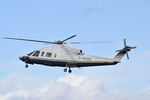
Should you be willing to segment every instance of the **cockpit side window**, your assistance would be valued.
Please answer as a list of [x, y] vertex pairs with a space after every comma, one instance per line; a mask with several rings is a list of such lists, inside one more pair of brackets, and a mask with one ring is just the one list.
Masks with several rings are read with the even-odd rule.
[[43, 57], [45, 52], [42, 52], [41, 55]]
[[38, 57], [40, 52], [41, 51], [37, 51], [32, 55]]
[[52, 53], [48, 52], [46, 53], [46, 57], [51, 57], [52, 55]]

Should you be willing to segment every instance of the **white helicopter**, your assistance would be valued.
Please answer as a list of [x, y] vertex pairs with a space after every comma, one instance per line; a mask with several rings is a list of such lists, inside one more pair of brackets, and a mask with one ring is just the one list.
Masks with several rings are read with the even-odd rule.
[[106, 43], [104, 42], [65, 42], [68, 40], [76, 36], [77, 35], [74, 35], [62, 41], [49, 42], [49, 41], [32, 40], [28, 39], [14, 38], [5, 37], [4, 39], [20, 40], [25, 41], [37, 42], [49, 44], [55, 44], [51, 47], [43, 48], [36, 50], [25, 56], [19, 57], [19, 59], [26, 63], [25, 67], [28, 68], [28, 64], [39, 64], [43, 65], [61, 67], [65, 67], [64, 70], [64, 72], [67, 72], [67, 69], [69, 69], [68, 72], [70, 73], [72, 72], [71, 68], [89, 67], [94, 66], [95, 66], [114, 65], [120, 62], [121, 58], [126, 54], [127, 55], [127, 59], [129, 59], [129, 57], [128, 53], [131, 49], [135, 49], [137, 47], [131, 47], [126, 45], [126, 39], [124, 39], [124, 48], [120, 50], [115, 51], [118, 52], [114, 58], [108, 58], [100, 57], [89, 55], [85, 55], [81, 50], [64, 45], [65, 44], [72, 44], [89, 43]]

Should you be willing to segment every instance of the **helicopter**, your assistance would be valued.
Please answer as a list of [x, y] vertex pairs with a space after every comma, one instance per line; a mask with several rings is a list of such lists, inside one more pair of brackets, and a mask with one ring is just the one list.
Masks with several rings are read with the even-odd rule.
[[88, 55], [84, 54], [82, 50], [70, 47], [71, 46], [67, 46], [64, 44], [72, 44], [89, 43], [110, 43], [108, 42], [66, 42], [66, 41], [71, 39], [75, 37], [77, 35], [73, 35], [68, 38], [65, 39], [61, 41], [62, 40], [52, 42], [48, 41], [34, 40], [30, 39], [14, 38], [6, 37], [3, 39], [19, 40], [23, 41], [36, 42], [49, 44], [53, 44], [53, 46], [51, 47], [46, 47], [38, 49], [30, 53], [25, 56], [23, 56], [19, 57], [20, 60], [24, 62], [25, 62], [25, 68], [27, 68], [29, 67], [28, 64], [37, 64], [49, 66], [56, 67], [64, 67], [64, 72], [68, 72], [67, 71], [70, 73], [72, 72], [71, 68], [77, 68], [86, 67], [99, 66], [114, 65], [118, 64], [125, 54], [126, 55], [128, 60], [129, 58], [128, 52], [132, 49], [135, 49], [136, 47], [127, 46], [126, 41], [126, 39], [123, 40], [124, 44], [124, 48], [120, 50], [115, 51], [118, 52], [113, 58], [100, 57], [96, 56]]

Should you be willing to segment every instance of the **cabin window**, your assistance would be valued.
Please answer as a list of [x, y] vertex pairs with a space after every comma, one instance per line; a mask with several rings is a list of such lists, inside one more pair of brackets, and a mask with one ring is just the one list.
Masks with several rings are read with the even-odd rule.
[[51, 57], [52, 55], [52, 53], [47, 52], [46, 55], [46, 57]]
[[58, 55], [54, 54], [54, 58], [56, 58], [56, 56]]
[[40, 52], [41, 51], [37, 51], [32, 55], [38, 57]]
[[42, 52], [41, 55], [43, 57], [45, 52]]

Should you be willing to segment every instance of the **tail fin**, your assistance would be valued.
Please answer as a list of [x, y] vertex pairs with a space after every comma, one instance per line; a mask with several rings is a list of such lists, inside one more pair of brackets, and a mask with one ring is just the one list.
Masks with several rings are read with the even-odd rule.
[[120, 50], [115, 51], [118, 52], [120, 52], [113, 58], [114, 60], [119, 62], [125, 54], [127, 55], [127, 59], [129, 59], [129, 57], [128, 52], [132, 50], [130, 49], [135, 49], [137, 47], [133, 47], [127, 46], [126, 41], [126, 39], [124, 39], [124, 48]]
[[121, 60], [126, 53], [122, 51], [120, 51], [113, 59], [118, 62]]

